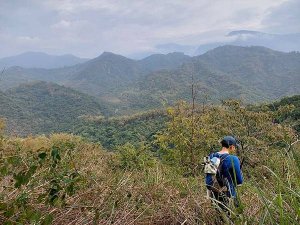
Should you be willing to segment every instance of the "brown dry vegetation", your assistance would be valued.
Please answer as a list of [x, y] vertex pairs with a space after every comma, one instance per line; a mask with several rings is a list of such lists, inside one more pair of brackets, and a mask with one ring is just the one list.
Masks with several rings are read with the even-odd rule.
[[[144, 146], [137, 148], [129, 144], [124, 145], [115, 153], [110, 153], [104, 150], [98, 145], [87, 142], [76, 136], [64, 134], [54, 134], [48, 137], [44, 136], [30, 137], [22, 139], [1, 136], [0, 143], [0, 152], [1, 156], [0, 167], [0, 223], [11, 224], [221, 224], [216, 210], [212, 207], [210, 199], [206, 199], [206, 192], [201, 171], [189, 175], [185, 173], [190, 169], [185, 165], [180, 166], [176, 160], [181, 160], [176, 156], [168, 154], [170, 161], [165, 158], [169, 140], [175, 142], [180, 137], [185, 137], [194, 142], [194, 146], [199, 143], [195, 140], [189, 138], [191, 134], [187, 132], [191, 126], [190, 109], [185, 106], [170, 111], [171, 120], [166, 131], [159, 135], [156, 143], [163, 151], [160, 159], [156, 157]], [[241, 138], [251, 143], [247, 149], [251, 154], [244, 168], [245, 183], [239, 190], [239, 196], [242, 201], [241, 207], [233, 210], [231, 217], [232, 224], [298, 224], [300, 204], [299, 162], [297, 157], [299, 150], [294, 144], [292, 149], [278, 145], [274, 146], [274, 138], [283, 141], [292, 141], [295, 135], [289, 127], [273, 124], [269, 114], [250, 112], [245, 111], [243, 107], [237, 106], [235, 115], [225, 109], [211, 109], [220, 111], [216, 114], [197, 113], [195, 129], [202, 132], [193, 134], [199, 136], [199, 141], [204, 140], [200, 135], [210, 135], [209, 142], [213, 143], [216, 137], [212, 135], [211, 129], [216, 129], [213, 125], [213, 120], [217, 114], [217, 121], [221, 121], [222, 116], [231, 116], [242, 120], [236, 126], [240, 134], [245, 133]], [[243, 125], [243, 117], [247, 122], [253, 122], [258, 127], [250, 132]], [[174, 154], [185, 146], [177, 144], [172, 150]], [[211, 121], [208, 126], [204, 126], [206, 121]], [[215, 123], [219, 128], [222, 124]], [[175, 127], [180, 127], [179, 132]], [[185, 142], [189, 146], [191, 142]], [[200, 151], [200, 155], [205, 153]]]
[[[25, 214], [31, 214], [25, 211], [30, 208], [35, 211], [40, 211], [41, 215], [51, 214], [53, 218], [53, 224], [92, 224], [96, 222], [100, 224], [164, 224], [188, 222], [202, 221], [206, 220], [207, 215], [211, 215], [212, 211], [208, 200], [204, 198], [205, 192], [201, 178], [180, 178], [169, 169], [155, 160], [151, 167], [138, 170], [126, 170], [119, 168], [117, 156], [102, 150], [99, 146], [81, 141], [78, 137], [61, 134], [48, 137], [31, 137], [24, 139], [12, 139], [4, 141], [2, 146], [5, 150], [5, 155], [9, 157], [22, 152], [21, 158], [25, 160], [29, 157], [36, 155], [41, 151], [49, 153], [54, 145], [66, 145], [75, 144], [73, 158], [64, 157], [60, 159], [69, 165], [74, 164], [69, 169], [74, 169], [80, 174], [80, 179], [76, 185], [76, 194], [67, 197], [63, 203], [58, 201], [52, 205], [43, 204], [38, 199], [41, 195], [47, 193], [49, 187], [47, 177], [48, 165], [41, 166], [36, 172], [30, 182], [18, 189], [14, 188], [14, 181], [10, 174], [1, 180], [2, 191], [1, 195], [8, 209], [14, 208], [14, 213], [9, 217], [5, 217], [5, 211], [1, 213], [2, 220], [17, 221], [24, 216], [24, 223], [27, 219]], [[25, 209], [12, 206], [23, 193], [27, 193], [28, 199]], [[14, 173], [24, 169], [29, 162], [20, 162], [19, 168], [15, 168]], [[61, 149], [63, 154], [69, 149]]]

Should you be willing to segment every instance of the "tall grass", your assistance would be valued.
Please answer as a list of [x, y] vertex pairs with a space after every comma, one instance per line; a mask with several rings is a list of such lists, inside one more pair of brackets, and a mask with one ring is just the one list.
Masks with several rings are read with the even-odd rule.
[[[48, 137], [31, 137], [24, 139], [3, 139], [1, 144], [0, 217], [0, 224], [227, 224], [299, 224], [300, 208], [300, 190], [299, 149], [295, 148], [287, 155], [280, 153], [271, 152], [269, 163], [264, 165], [260, 165], [253, 170], [260, 174], [245, 175], [245, 184], [238, 189], [238, 195], [241, 201], [240, 208], [230, 208], [231, 214], [220, 219], [221, 213], [212, 206], [211, 200], [206, 197], [206, 190], [204, 185], [203, 176], [183, 177], [176, 168], [165, 164], [150, 155], [145, 156], [146, 152], [142, 150], [132, 151], [133, 146], [128, 145], [123, 148], [120, 153], [109, 153], [102, 150], [100, 146], [86, 142], [75, 136], [61, 134]], [[36, 170], [17, 186], [17, 174], [28, 174], [32, 165], [37, 165]], [[58, 149], [60, 158], [54, 167], [53, 160], [58, 159], [53, 156], [53, 148]], [[54, 200], [50, 202], [51, 190], [56, 188], [52, 184], [59, 185]], [[78, 174], [74, 180], [71, 175], [74, 171]], [[47, 153], [47, 158], [39, 157], [42, 153]], [[124, 164], [124, 160], [131, 160], [131, 164]], [[134, 156], [134, 152], [140, 153]], [[72, 186], [73, 191], [68, 190]]]

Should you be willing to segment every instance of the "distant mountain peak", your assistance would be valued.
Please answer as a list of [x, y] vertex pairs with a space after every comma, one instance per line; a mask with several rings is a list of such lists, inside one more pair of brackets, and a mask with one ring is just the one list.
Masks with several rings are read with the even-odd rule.
[[[78, 57], [72, 54], [61, 54], [63, 55], [49, 54], [44, 52], [36, 51], [27, 51], [22, 53], [21, 53], [17, 55], [13, 56], [12, 57], [29, 56], [34, 56], [51, 57], [71, 57], [78, 58]], [[10, 57], [6, 57], [6, 58], [10, 58]]]
[[105, 51], [99, 56], [115, 55], [118, 55], [116, 54], [111, 52]]
[[160, 57], [160, 58], [162, 57], [166, 58], [175, 56], [175, 57], [177, 56], [185, 58], [187, 58], [191, 57], [185, 54], [183, 53], [185, 52], [170, 52], [172, 53], [163, 54], [161, 53], [153, 54], [149, 56], [148, 56], [141, 60], [142, 62], [142, 60], [146, 60], [148, 59]]
[[59, 55], [51, 55], [47, 53], [34, 51], [27, 51], [29, 52], [24, 52], [18, 55], [7, 57], [0, 59], [0, 67], [9, 67], [18, 66], [26, 68], [44, 68], [48, 69], [64, 67], [68, 66], [72, 66], [81, 63], [85, 62], [89, 59], [81, 58], [79, 58], [71, 54]]
[[233, 31], [229, 32], [226, 36], [230, 36], [245, 35], [266, 35], [266, 33], [261, 32], [257, 31], [245, 30], [236, 30], [238, 31]]
[[279, 52], [263, 46], [245, 46], [227, 45], [222, 45], [224, 46], [220, 46], [208, 51], [208, 52], [204, 54], [218, 54], [221, 52], [228, 52], [226, 53], [234, 52], [236, 53], [237, 51], [242, 52], [246, 51], [261, 52], [269, 53], [272, 52]]
[[43, 52], [35, 51], [27, 51], [25, 52], [24, 52], [20, 54], [17, 55], [50, 55], [48, 54]]
[[95, 59], [99, 59], [112, 58], [125, 58], [129, 60], [130, 59], [126, 57], [118, 54], [116, 54], [112, 52], [110, 52], [104, 51], [101, 55], [95, 58]]
[[172, 53], [168, 53], [167, 55], [185, 55], [184, 52], [170, 52]]

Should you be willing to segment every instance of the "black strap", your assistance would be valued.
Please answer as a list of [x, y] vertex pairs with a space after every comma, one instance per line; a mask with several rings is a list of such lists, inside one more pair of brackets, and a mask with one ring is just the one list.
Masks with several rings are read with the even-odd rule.
[[222, 168], [223, 162], [224, 162], [226, 158], [230, 156], [230, 154], [226, 154], [228, 153], [225, 154], [221, 154], [220, 158], [219, 156], [220, 160], [220, 164], [218, 168], [217, 177], [216, 175], [219, 185], [223, 187], [226, 186], [227, 186], [226, 181], [225, 179], [224, 181], [224, 178], [222, 174]]
[[221, 168], [218, 170], [221, 172], [220, 170], [221, 170], [223, 163], [225, 160], [229, 155], [230, 154], [225, 153], [227, 154], [221, 154], [220, 158], [219, 156], [220, 160], [220, 164], [218, 168]]

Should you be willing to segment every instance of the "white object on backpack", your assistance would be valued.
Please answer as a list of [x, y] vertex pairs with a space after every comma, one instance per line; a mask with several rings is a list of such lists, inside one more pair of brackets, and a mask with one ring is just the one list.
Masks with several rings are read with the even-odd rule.
[[211, 174], [216, 175], [221, 161], [220, 162], [220, 158], [214, 157], [210, 159], [210, 157], [205, 157], [204, 160], [205, 165], [204, 169], [204, 173], [209, 174]]

